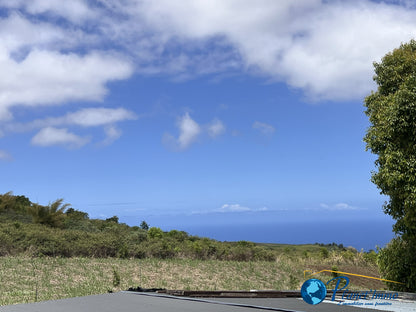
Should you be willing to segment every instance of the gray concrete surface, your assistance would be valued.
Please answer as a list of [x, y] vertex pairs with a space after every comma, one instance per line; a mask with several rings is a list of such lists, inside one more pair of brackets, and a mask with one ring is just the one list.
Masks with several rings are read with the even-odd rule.
[[118, 311], [123, 312], [141, 311], [152, 312], [160, 312], [164, 311], [175, 312], [203, 312], [207, 311], [220, 312], [230, 312], [277, 311], [295, 311], [312, 312], [316, 311], [331, 312], [361, 312], [366, 311], [358, 307], [340, 306], [329, 303], [322, 303], [315, 306], [309, 305], [302, 300], [297, 298], [272, 298], [268, 299], [256, 298], [224, 298], [194, 299], [174, 297], [154, 294], [129, 292], [121, 292], [117, 293], [98, 295], [26, 304], [22, 304], [0, 307], [0, 312], [58, 312], [89, 311], [112, 312]]
[[[353, 304], [357, 307], [357, 303], [362, 304], [361, 308], [372, 309], [367, 312], [380, 311], [405, 312], [416, 312], [416, 301], [407, 299], [401, 299], [395, 300], [390, 302], [381, 300], [360, 300], [356, 301], [346, 300], [342, 303], [349, 304]], [[379, 305], [380, 301], [382, 303], [387, 303], [391, 305]], [[327, 302], [334, 303], [329, 301]]]
[[242, 304], [247, 304], [255, 306], [264, 306], [282, 309], [310, 312], [320, 311], [325, 312], [363, 312], [363, 310], [357, 307], [345, 306], [340, 306], [329, 303], [324, 302], [317, 305], [310, 305], [306, 303], [300, 298], [271, 298], [267, 299], [251, 298], [213, 298], [212, 301], [230, 302]]

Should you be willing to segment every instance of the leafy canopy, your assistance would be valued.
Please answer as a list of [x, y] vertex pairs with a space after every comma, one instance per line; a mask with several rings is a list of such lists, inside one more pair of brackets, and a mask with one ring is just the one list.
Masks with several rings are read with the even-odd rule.
[[397, 234], [402, 234], [409, 237], [416, 237], [416, 41], [413, 40], [401, 46], [385, 56], [380, 63], [374, 63], [375, 73], [374, 79], [378, 85], [378, 90], [370, 95], [365, 99], [366, 113], [371, 124], [364, 139], [367, 144], [366, 148], [379, 156], [375, 163], [378, 171], [372, 173], [372, 180], [381, 191], [381, 194], [389, 196], [389, 200], [383, 207], [385, 213], [391, 215], [396, 222], [394, 229]]
[[378, 171], [372, 173], [372, 182], [376, 184], [382, 194], [388, 196], [388, 200], [383, 207], [384, 212], [392, 217], [396, 222], [393, 228], [398, 236], [380, 252], [378, 262], [381, 273], [386, 278], [406, 283], [406, 286], [389, 286], [403, 290], [416, 290], [416, 255], [414, 251], [416, 247], [416, 40], [411, 40], [410, 42], [402, 45], [385, 56], [380, 63], [374, 63], [375, 73], [374, 79], [378, 85], [377, 91], [370, 94], [365, 100], [366, 113], [371, 124], [364, 138], [366, 149], [379, 156], [375, 162]]

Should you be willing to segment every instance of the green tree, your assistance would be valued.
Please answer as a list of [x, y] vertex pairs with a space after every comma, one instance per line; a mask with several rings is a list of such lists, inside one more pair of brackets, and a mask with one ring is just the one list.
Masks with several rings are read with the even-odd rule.
[[15, 203], [15, 199], [12, 192], [11, 191], [4, 194], [0, 195], [0, 211], [10, 211], [10, 210], [14, 209]]
[[147, 231], [148, 229], [149, 231], [149, 226], [146, 221], [143, 220], [140, 224], [140, 228]]
[[88, 213], [81, 211], [75, 209], [71, 207], [66, 210], [65, 213], [67, 216], [68, 217], [77, 220], [88, 220], [89, 218]]
[[162, 238], [164, 233], [163, 232], [160, 228], [156, 227], [151, 227], [148, 231], [148, 236], [153, 239], [156, 238], [156, 239], [160, 239]]
[[[416, 41], [412, 39], [409, 43], [403, 44], [398, 48], [385, 55], [380, 63], [374, 63], [375, 73], [374, 79], [378, 86], [377, 91], [370, 94], [365, 100], [366, 113], [371, 124], [364, 138], [366, 149], [379, 156], [375, 162], [377, 171], [372, 173], [372, 182], [376, 184], [381, 194], [389, 196], [383, 207], [384, 212], [392, 217], [396, 222], [393, 229], [404, 244], [393, 243], [385, 247], [397, 249], [406, 246], [405, 250], [415, 250], [416, 244]], [[414, 252], [406, 267], [410, 270], [403, 281], [407, 284], [408, 289], [412, 288], [410, 279], [415, 279], [416, 271], [416, 256]], [[386, 252], [383, 261], [399, 262], [403, 259], [392, 259], [400, 253], [396, 252]], [[384, 267], [396, 268], [400, 266], [389, 266], [386, 262]]]
[[63, 199], [58, 199], [47, 206], [43, 206], [38, 204], [34, 204], [28, 208], [28, 212], [32, 217], [34, 223], [38, 223], [48, 225], [52, 227], [61, 227], [63, 223], [65, 216], [64, 212], [71, 204], [63, 204]]
[[406, 290], [416, 291], [416, 280], [415, 259], [415, 249], [407, 242], [400, 237], [396, 237], [384, 248], [379, 251], [377, 262], [382, 276], [386, 279], [394, 281], [404, 281], [406, 285], [394, 283], [387, 283], [390, 289], [402, 291], [408, 291]]
[[118, 224], [119, 220], [118, 216], [114, 216], [110, 218], [108, 218], [104, 221], [111, 222]]
[[28, 208], [31, 204], [30, 200], [26, 197], [21, 195], [19, 196], [13, 195], [13, 191], [12, 193], [11, 191], [4, 194], [0, 195], [0, 212], [8, 212], [13, 211], [17, 212], [22, 213], [26, 212], [27, 206]]

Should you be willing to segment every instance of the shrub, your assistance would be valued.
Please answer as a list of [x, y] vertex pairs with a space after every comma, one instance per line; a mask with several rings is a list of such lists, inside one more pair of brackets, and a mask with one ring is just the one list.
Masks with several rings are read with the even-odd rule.
[[113, 283], [112, 283], [114, 287], [118, 287], [120, 285], [121, 281], [120, 275], [116, 269], [114, 267], [113, 269]]
[[351, 250], [349, 249], [347, 250], [342, 252], [342, 256], [344, 260], [351, 262], [353, 262], [355, 257], [355, 253]]
[[163, 232], [160, 228], [156, 227], [151, 227], [148, 231], [148, 237], [152, 238], [153, 239], [158, 239], [162, 238], [164, 233]]
[[416, 291], [416, 265], [415, 246], [399, 237], [395, 237], [385, 248], [379, 250], [379, 253], [377, 261], [382, 277], [385, 279], [404, 283], [405, 284], [387, 283], [389, 289], [401, 291]]
[[320, 250], [320, 254], [321, 258], [325, 259], [329, 257], [329, 252], [327, 248], [323, 247]]
[[366, 262], [370, 264], [376, 264], [377, 262], [377, 254], [374, 250], [370, 250], [369, 252], [363, 254], [363, 257]]
[[[338, 267], [335, 265], [334, 264], [331, 268], [332, 271], [339, 271]], [[331, 272], [332, 277], [334, 277], [334, 278], [338, 276], [338, 273], [334, 272]]]

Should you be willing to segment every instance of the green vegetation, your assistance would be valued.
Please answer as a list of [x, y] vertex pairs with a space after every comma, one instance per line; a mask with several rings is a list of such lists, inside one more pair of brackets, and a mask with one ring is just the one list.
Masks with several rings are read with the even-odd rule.
[[367, 144], [367, 149], [378, 156], [375, 162], [378, 171], [372, 173], [372, 182], [376, 184], [382, 194], [389, 197], [383, 208], [385, 213], [391, 216], [395, 221], [394, 230], [398, 236], [382, 251], [379, 259], [380, 271], [385, 278], [393, 279], [406, 284], [402, 286], [397, 284], [391, 286], [398, 290], [416, 291], [416, 257], [414, 252], [416, 248], [416, 40], [411, 40], [385, 56], [380, 63], [374, 63], [375, 71], [374, 79], [378, 85], [378, 89], [365, 99], [366, 113], [371, 124], [364, 139]]
[[[49, 300], [105, 293], [109, 291], [116, 291], [125, 290], [132, 287], [178, 289], [195, 290], [232, 290], [269, 289], [278, 290], [299, 289], [305, 280], [303, 271], [307, 269], [316, 272], [323, 269], [330, 269], [334, 263], [342, 271], [377, 276], [377, 268], [375, 264], [366, 262], [363, 257], [363, 253], [355, 253], [354, 259], [346, 260], [336, 252], [330, 252], [329, 258], [324, 260], [317, 255], [307, 259], [281, 254], [273, 261], [251, 261], [247, 262], [187, 259], [154, 259], [86, 258], [74, 257], [70, 258], [52, 257], [33, 257], [24, 254], [17, 256], [0, 257], [0, 305]], [[361, 278], [352, 278], [349, 289], [383, 289], [383, 283]], [[332, 275], [323, 273], [314, 276], [328, 281]]]
[[143, 220], [139, 226], [129, 226], [119, 222], [119, 218], [114, 216], [105, 220], [95, 219], [90, 219], [87, 213], [74, 209], [68, 204], [64, 204], [61, 198], [46, 206], [33, 203], [27, 198], [23, 196], [15, 196], [10, 192], [0, 196], [0, 221], [2, 225], [0, 229], [0, 256], [14, 255], [29, 253], [34, 256], [85, 257], [148, 258], [170, 259], [174, 258], [250, 261], [275, 261], [277, 251], [249, 242], [219, 242], [211, 239], [192, 236], [185, 232], [176, 230], [166, 232], [156, 227], [151, 227]]
[[[378, 276], [376, 261], [377, 255], [374, 251], [367, 253], [335, 244], [286, 245], [282, 244], [256, 244], [248, 241], [222, 242], [190, 235], [186, 232], [175, 230], [166, 232], [159, 228], [150, 226], [143, 220], [139, 226], [129, 226], [120, 222], [117, 216], [102, 220], [89, 218], [87, 213], [77, 210], [58, 200], [45, 207], [31, 202], [28, 198], [7, 193], [0, 196], [0, 296], [0, 305], [81, 296], [123, 290], [131, 287], [204, 290], [299, 289], [304, 280], [304, 270], [315, 272], [336, 267], [347, 272]], [[382, 285], [372, 281], [356, 279], [352, 281], [352, 288], [363, 288], [382, 289]], [[330, 274], [320, 273], [317, 278], [330, 279]]]

